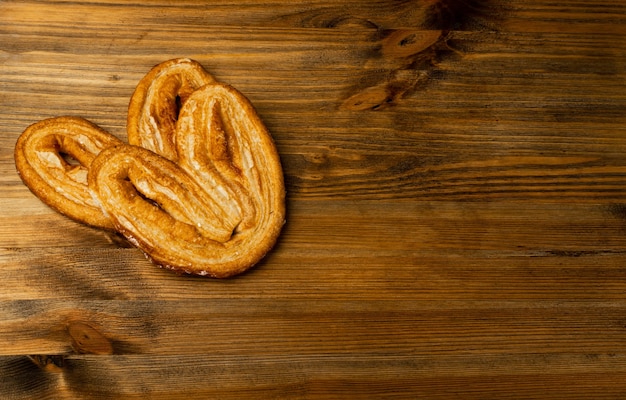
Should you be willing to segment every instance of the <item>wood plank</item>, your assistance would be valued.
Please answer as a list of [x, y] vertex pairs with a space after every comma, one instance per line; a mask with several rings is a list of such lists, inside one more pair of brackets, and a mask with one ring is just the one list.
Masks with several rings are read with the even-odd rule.
[[[113, 354], [231, 354], [276, 356], [290, 354], [307, 355], [326, 354], [330, 355], [377, 354], [381, 356], [448, 353], [461, 354], [486, 354], [531, 353], [539, 348], [543, 354], [577, 351], [582, 353], [601, 354], [620, 352], [623, 347], [623, 317], [625, 309], [623, 302], [548, 301], [538, 302], [510, 301], [452, 301], [446, 302], [387, 300], [326, 300], [319, 298], [306, 300], [260, 299], [200, 299], [179, 301], [103, 300], [70, 301], [53, 299], [0, 301], [0, 310], [5, 317], [0, 325], [0, 346], [3, 355], [88, 353], [100, 354], [102, 348], [110, 348]], [[72, 332], [89, 330], [88, 335], [78, 337]], [[79, 339], [84, 339], [80, 346], [74, 342]]]
[[525, 301], [591, 300], [623, 301], [626, 287], [624, 266], [625, 256], [621, 250], [548, 250], [509, 251], [447, 250], [447, 257], [432, 251], [391, 251], [369, 254], [352, 250], [332, 257], [317, 250], [304, 258], [294, 249], [292, 254], [276, 251], [251, 272], [232, 281], [218, 282], [181, 277], [154, 267], [135, 249], [71, 249], [55, 250], [48, 249], [4, 250], [0, 256], [3, 266], [0, 273], [5, 289], [0, 296], [2, 300], [49, 299], [157, 299], [168, 300], [236, 298], [290, 299], [297, 298], [316, 298], [322, 295], [338, 299], [371, 299], [374, 291], [378, 300], [425, 301], [497, 300], [501, 298]]
[[605, 0], [600, 4], [579, 0], [571, 0], [560, 5], [538, 0], [527, 1], [522, 5], [493, 0], [468, 2], [451, 0], [394, 2], [387, 0], [379, 0], [364, 2], [357, 0], [344, 0], [340, 3], [321, 0], [304, 4], [296, 2], [280, 2], [264, 0], [209, 3], [199, 0], [187, 0], [177, 3], [177, 7], [166, 1], [152, 1], [148, 4], [130, 3], [118, 0], [77, 2], [48, 4], [40, 1], [5, 1], [0, 9], [10, 20], [25, 24], [30, 23], [40, 27], [43, 22], [50, 25], [65, 25], [66, 21], [80, 20], [95, 26], [103, 24], [126, 30], [129, 26], [166, 26], [180, 24], [191, 26], [276, 26], [286, 27], [352, 29], [358, 28], [381, 29], [410, 27], [461, 28], [472, 30], [510, 30], [538, 32], [624, 32], [617, 27], [624, 22], [625, 6], [620, 0]]
[[[409, 357], [397, 356], [381, 358], [367, 354], [329, 357], [321, 356], [314, 357], [284, 356], [280, 357], [228, 356], [100, 356], [78, 355], [65, 358], [61, 368], [49, 365], [50, 372], [44, 373], [25, 357], [0, 357], [0, 371], [9, 378], [0, 382], [3, 393], [26, 393], [33, 397], [48, 397], [80, 399], [107, 398], [141, 399], [166, 396], [173, 399], [218, 397], [228, 399], [239, 399], [259, 396], [267, 398], [330, 398], [374, 395], [378, 398], [404, 398], [408, 396], [445, 399], [463, 394], [464, 399], [481, 399], [486, 397], [520, 399], [541, 397], [575, 399], [585, 399], [585, 393], [595, 392], [598, 399], [617, 399], [625, 389], [622, 378], [625, 367], [624, 358], [616, 354], [587, 354], [563, 353], [547, 355], [534, 354], [481, 356], [464, 355], [415, 356]], [[134, 379], [129, 379], [130, 368]]]

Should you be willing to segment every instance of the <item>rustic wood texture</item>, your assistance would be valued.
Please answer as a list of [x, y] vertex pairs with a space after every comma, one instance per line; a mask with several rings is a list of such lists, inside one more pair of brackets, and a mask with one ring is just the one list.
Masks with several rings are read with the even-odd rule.
[[[409, 398], [490, 398], [621, 399], [626, 397], [626, 4], [621, 0], [585, 1], [423, 0], [263, 1], [1, 1], [0, 6], [0, 397], [4, 399]], [[83, 116], [124, 140], [127, 103], [138, 80], [156, 63], [179, 56], [197, 59], [216, 77], [237, 87], [252, 101], [274, 137], [282, 159], [288, 195], [288, 221], [277, 247], [255, 269], [235, 279], [219, 280], [179, 276], [152, 266], [139, 252], [115, 236], [77, 224], [50, 210], [29, 192], [15, 172], [12, 147], [25, 127], [43, 118], [61, 115]]]

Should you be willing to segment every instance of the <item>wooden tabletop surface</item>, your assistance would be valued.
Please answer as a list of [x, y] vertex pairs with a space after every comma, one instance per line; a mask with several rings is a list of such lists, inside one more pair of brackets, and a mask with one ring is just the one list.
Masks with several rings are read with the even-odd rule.
[[[212, 1], [4, 1], [0, 2], [0, 398], [7, 399], [417, 398], [422, 399], [554, 398], [559, 399], [626, 399], [626, 4], [621, 0], [585, 1], [424, 0]], [[26, 126], [50, 116], [71, 115], [85, 117], [125, 141], [126, 108], [135, 86], [154, 64], [176, 57], [194, 58], [219, 80], [233, 85], [249, 98], [274, 137], [282, 161], [287, 191], [288, 220], [276, 248], [249, 273], [227, 280], [181, 276], [154, 266], [136, 249], [116, 237], [74, 222], [49, 209], [24, 186], [15, 170], [12, 148]]]

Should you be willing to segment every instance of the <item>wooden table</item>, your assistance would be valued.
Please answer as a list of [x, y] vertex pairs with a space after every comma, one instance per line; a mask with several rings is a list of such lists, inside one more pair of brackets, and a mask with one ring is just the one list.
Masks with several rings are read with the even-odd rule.
[[[117, 0], [69, 2], [3, 0], [0, 4], [0, 395], [3, 399], [418, 398], [526, 398], [585, 399], [626, 398], [626, 5], [622, 0], [586, 1], [365, 1], [127, 1]], [[217, 79], [234, 85], [252, 101], [275, 139], [283, 165], [287, 190], [288, 221], [277, 246], [253, 271], [228, 281], [182, 276], [152, 266], [138, 250], [109, 234], [83, 226], [53, 212], [28, 191], [15, 172], [12, 147], [25, 127], [49, 116], [83, 116], [124, 140], [127, 103], [138, 81], [153, 65], [174, 57], [190, 57], [202, 63]]]

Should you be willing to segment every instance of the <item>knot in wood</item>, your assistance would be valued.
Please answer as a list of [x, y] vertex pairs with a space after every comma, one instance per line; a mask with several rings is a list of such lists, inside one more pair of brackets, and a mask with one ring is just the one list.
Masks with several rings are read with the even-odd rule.
[[390, 32], [382, 41], [382, 46], [381, 51], [384, 56], [389, 57], [400, 58], [409, 57], [419, 53], [427, 49], [437, 43], [442, 34], [442, 30], [425, 30], [403, 29], [398, 29]]
[[94, 327], [87, 323], [79, 321], [73, 321], [68, 324], [67, 330], [70, 337], [72, 347], [77, 353], [86, 354], [108, 355], [113, 353], [113, 346], [110, 340], [107, 338]]

